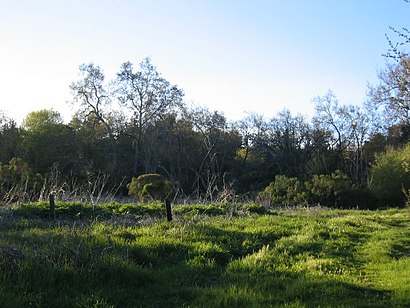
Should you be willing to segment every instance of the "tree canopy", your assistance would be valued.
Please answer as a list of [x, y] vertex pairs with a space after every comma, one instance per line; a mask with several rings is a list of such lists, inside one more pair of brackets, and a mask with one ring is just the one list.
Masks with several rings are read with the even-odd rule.
[[[367, 197], [371, 190], [377, 193], [369, 184], [371, 178], [380, 182], [377, 176], [390, 168], [386, 157], [402, 155], [392, 150], [407, 145], [410, 137], [409, 101], [410, 60], [404, 53], [398, 61], [390, 62], [379, 75], [380, 84], [369, 88], [368, 101], [362, 104], [343, 105], [332, 91], [313, 98], [315, 113], [311, 119], [301, 115], [295, 115], [285, 109], [269, 119], [260, 114], [250, 114], [240, 121], [232, 122], [221, 113], [202, 107], [190, 107], [185, 104], [183, 90], [162, 76], [147, 57], [135, 69], [131, 62], [124, 62], [113, 80], [107, 80], [102, 68], [93, 63], [80, 65], [79, 78], [70, 85], [73, 103], [77, 111], [69, 123], [64, 123], [59, 112], [52, 110], [30, 111], [20, 127], [12, 120], [3, 115], [0, 119], [0, 167], [3, 173], [0, 178], [4, 183], [13, 183], [9, 174], [14, 166], [25, 166], [24, 176], [45, 178], [45, 183], [50, 183], [49, 178], [58, 174], [60, 180], [53, 180], [55, 186], [59, 183], [65, 190], [76, 191], [85, 186], [89, 194], [113, 191], [118, 195], [139, 194], [142, 188], [136, 189], [137, 178], [144, 179], [145, 174], [152, 174], [170, 187], [177, 187], [180, 196], [219, 201], [266, 197], [279, 203], [306, 202], [322, 202], [332, 205], [348, 204], [351, 200], [344, 193], [359, 198]], [[403, 201], [403, 191], [398, 191], [394, 202]]]

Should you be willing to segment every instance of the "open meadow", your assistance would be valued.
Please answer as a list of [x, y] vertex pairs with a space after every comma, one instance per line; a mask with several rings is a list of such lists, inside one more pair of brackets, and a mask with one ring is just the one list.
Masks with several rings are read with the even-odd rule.
[[5, 207], [0, 210], [0, 307], [322, 307], [406, 307], [410, 306], [410, 218], [408, 209], [393, 209], [376, 211], [340, 210], [316, 208], [266, 210], [263, 206], [226, 204], [202, 205], [174, 205], [173, 210], [174, 218], [172, 222], [166, 221], [163, 205], [156, 203], [143, 205], [110, 203], [95, 206], [78, 203], [57, 203], [56, 219], [50, 218], [46, 201]]

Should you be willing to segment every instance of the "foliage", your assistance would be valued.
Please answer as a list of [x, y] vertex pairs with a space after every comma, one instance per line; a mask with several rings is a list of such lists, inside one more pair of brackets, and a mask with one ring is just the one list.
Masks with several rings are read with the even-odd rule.
[[75, 158], [74, 139], [73, 133], [69, 127], [62, 123], [61, 115], [57, 112], [52, 110], [41, 110], [29, 113], [23, 123], [22, 143], [24, 159], [36, 173], [44, 174], [50, 171], [53, 165], [58, 164], [62, 170], [71, 170], [73, 167], [72, 162]]
[[59, 112], [52, 110], [42, 109], [44, 110], [30, 112], [26, 117], [23, 122], [23, 126], [26, 130], [33, 131], [46, 131], [52, 126], [58, 124], [62, 124], [62, 118]]
[[[406, 54], [400, 54], [397, 63], [390, 65], [385, 73], [381, 74], [381, 85], [369, 93], [370, 100], [363, 105], [342, 105], [332, 91], [314, 98], [315, 114], [310, 122], [302, 114], [294, 115], [287, 109], [270, 118], [252, 113], [239, 122], [230, 122], [222, 113], [201, 107], [187, 107], [183, 101], [184, 91], [161, 76], [149, 58], [144, 59], [136, 71], [131, 61], [122, 64], [114, 80], [107, 80], [101, 67], [91, 63], [81, 65], [79, 79], [71, 84], [72, 98], [78, 109], [69, 124], [64, 124], [59, 113], [53, 110], [42, 110], [29, 113], [20, 129], [0, 112], [0, 163], [5, 164], [14, 157], [21, 157], [33, 172], [46, 177], [50, 170], [59, 169], [61, 187], [77, 187], [76, 193], [86, 191], [80, 187], [96, 188], [94, 176], [102, 176], [104, 183], [100, 196], [113, 191], [120, 195], [128, 193], [124, 181], [141, 174], [161, 174], [178, 185], [179, 192], [186, 197], [209, 202], [236, 201], [240, 195], [253, 199], [260, 193], [271, 199], [272, 204], [293, 204], [306, 200], [331, 206], [347, 206], [374, 207], [373, 200], [366, 189], [370, 165], [374, 159], [374, 154], [383, 151], [387, 145], [401, 146], [410, 140], [408, 97], [408, 70], [410, 61]], [[381, 105], [393, 112], [395, 121], [386, 123], [386, 112], [380, 113]], [[144, 199], [155, 193], [155, 182], [145, 186]], [[355, 185], [331, 175], [340, 169]], [[301, 183], [308, 180], [306, 189]], [[289, 181], [275, 176], [286, 176]], [[52, 189], [46, 186], [44, 191]]]
[[277, 175], [274, 182], [272, 182], [259, 194], [263, 199], [268, 200], [271, 206], [292, 206], [297, 205], [305, 201], [307, 196], [304, 188], [302, 183], [296, 178], [290, 178], [286, 176], [282, 175]]
[[[311, 204], [319, 204], [330, 207], [349, 208], [358, 206], [361, 207], [366, 207], [366, 204], [363, 204], [369, 197], [364, 190], [362, 191], [352, 183], [351, 179], [345, 174], [339, 170], [329, 175], [314, 175], [311, 180], [305, 184], [309, 195], [309, 200]], [[372, 200], [371, 197], [368, 201]]]
[[[193, 215], [177, 219], [172, 223], [158, 221], [147, 216], [130, 221], [134, 214], [123, 214], [124, 218], [99, 215], [89, 219], [75, 216], [53, 221], [40, 217], [21, 216], [17, 205], [10, 209], [2, 209], [0, 231], [0, 307], [146, 307], [278, 307], [282, 306], [307, 307], [404, 307], [410, 301], [409, 284], [410, 259], [408, 258], [410, 221], [404, 210], [373, 211], [308, 209], [293, 211], [277, 211], [261, 216], [222, 216]], [[67, 209], [73, 213], [82, 208], [80, 204], [59, 204], [56, 212]], [[121, 204], [109, 204], [102, 206], [107, 212], [120, 208]], [[210, 205], [217, 207], [228, 209], [230, 205]], [[191, 207], [184, 206], [187, 215]]]
[[0, 163], [6, 163], [10, 161], [14, 157], [20, 157], [21, 143], [21, 131], [18, 127], [16, 122], [13, 120], [8, 118], [0, 112]]
[[127, 186], [129, 190], [129, 195], [142, 200], [164, 200], [167, 198], [172, 198], [175, 193], [174, 187], [170, 181], [166, 179], [162, 176], [158, 174], [145, 174], [133, 179]]
[[33, 173], [29, 165], [20, 158], [12, 158], [9, 163], [4, 165], [0, 164], [0, 202], [5, 202], [7, 203], [31, 200], [39, 193], [42, 185], [42, 175]]
[[359, 187], [353, 184], [350, 178], [339, 170], [329, 175], [322, 174], [320, 175], [313, 175], [311, 179], [303, 183], [296, 178], [291, 178], [281, 175], [275, 177], [275, 181], [270, 183], [259, 195], [263, 200], [268, 201], [271, 206], [293, 206], [303, 204], [311, 204], [309, 205], [319, 204], [324, 206], [342, 208], [351, 208], [355, 207], [364, 208], [376, 208], [377, 204], [372, 196], [367, 189]]
[[377, 155], [371, 169], [371, 177], [370, 188], [379, 200], [387, 205], [394, 206], [403, 206], [404, 198], [403, 190], [406, 191], [410, 188], [410, 179], [409, 175], [410, 169], [410, 144], [409, 144], [401, 148], [390, 148], [385, 152]]

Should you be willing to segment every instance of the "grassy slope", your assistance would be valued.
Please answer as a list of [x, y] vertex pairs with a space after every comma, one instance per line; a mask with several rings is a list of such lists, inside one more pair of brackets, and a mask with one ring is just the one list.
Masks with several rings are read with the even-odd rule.
[[113, 204], [94, 209], [77, 204], [59, 204], [57, 221], [46, 218], [46, 204], [30, 204], [0, 213], [0, 307], [137, 307], [141, 306], [154, 307], [279, 307], [403, 307], [410, 304], [410, 217], [405, 210], [374, 211], [304, 210], [274, 212], [261, 215], [249, 214], [249, 209], [254, 211], [257, 207], [237, 208], [196, 206], [175, 208], [177, 219], [172, 223], [163, 222], [162, 209], [156, 205], [141, 207], [130, 205], [122, 206]]

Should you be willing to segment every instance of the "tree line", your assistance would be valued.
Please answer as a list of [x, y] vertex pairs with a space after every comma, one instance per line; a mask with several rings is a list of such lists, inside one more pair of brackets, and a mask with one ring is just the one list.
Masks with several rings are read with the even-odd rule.
[[41, 198], [50, 186], [66, 191], [82, 190], [91, 195], [113, 192], [118, 195], [127, 195], [127, 184], [134, 177], [144, 174], [160, 174], [174, 184], [181, 196], [213, 201], [261, 197], [278, 181], [273, 193], [283, 178], [296, 179], [310, 188], [314, 177], [343, 175], [355, 192], [360, 191], [367, 196], [380, 158], [387, 149], [399, 149], [407, 144], [410, 138], [409, 105], [410, 59], [406, 54], [400, 54], [379, 73], [380, 84], [369, 88], [368, 97], [365, 103], [354, 105], [342, 105], [332, 91], [314, 98], [315, 114], [311, 119], [301, 115], [295, 115], [285, 109], [269, 119], [260, 114], [250, 113], [240, 121], [229, 121], [222, 113], [199, 106], [193, 107], [185, 104], [183, 90], [165, 79], [147, 57], [135, 68], [131, 62], [123, 63], [114, 79], [107, 80], [101, 67], [92, 63], [80, 65], [80, 78], [70, 85], [76, 112], [69, 123], [64, 123], [60, 114], [54, 110], [31, 111], [20, 126], [4, 114], [0, 118], [0, 175], [2, 200], [16, 200], [24, 190], [26, 199]]

